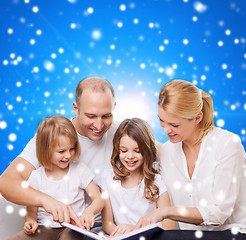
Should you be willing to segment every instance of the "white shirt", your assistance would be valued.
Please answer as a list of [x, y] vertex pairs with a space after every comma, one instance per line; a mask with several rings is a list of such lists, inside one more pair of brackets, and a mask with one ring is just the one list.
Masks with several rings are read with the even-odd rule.
[[[32, 172], [28, 180], [29, 185], [33, 188], [37, 190], [47, 194], [52, 197], [62, 202], [71, 206], [74, 210], [78, 217], [80, 217], [85, 208], [85, 192], [84, 190], [93, 179], [94, 176], [90, 170], [84, 164], [74, 160], [69, 163], [69, 170], [66, 176], [59, 180], [53, 180], [48, 178], [43, 167], [41, 167], [36, 170], [32, 171]], [[39, 207], [38, 210], [37, 221], [39, 225], [44, 225], [52, 227], [60, 227], [60, 223], [53, 221], [53, 216], [45, 211], [43, 208]]]
[[191, 180], [188, 173], [186, 159], [182, 147], [182, 142], [173, 144], [169, 141], [164, 144], [160, 151], [160, 158], [162, 166], [162, 175], [167, 185], [172, 205], [176, 206], [193, 207], [198, 208], [204, 220], [203, 224], [197, 226], [192, 224], [180, 223], [180, 229], [207, 230], [226, 230], [235, 227], [245, 234], [246, 230], [246, 197], [245, 152], [238, 136], [230, 132], [214, 127], [203, 139], [200, 148], [200, 150], [194, 171]]
[[[109, 194], [110, 199], [112, 207], [114, 218], [116, 225], [121, 224], [131, 224], [135, 225], [138, 221], [140, 217], [142, 217], [151, 211], [157, 208], [156, 202], [151, 202], [145, 198], [144, 193], [144, 180], [137, 186], [129, 189], [123, 188], [120, 180], [113, 180], [114, 173], [112, 169], [108, 169], [102, 174], [101, 179], [100, 186], [103, 190]], [[159, 195], [161, 195], [167, 191], [166, 187], [163, 180], [162, 180], [160, 175], [156, 175], [155, 179], [155, 183], [159, 189]]]
[[[102, 139], [98, 141], [93, 141], [86, 137], [81, 135], [77, 132], [78, 137], [81, 149], [81, 154], [79, 158], [79, 162], [82, 162], [86, 164], [90, 170], [94, 173], [94, 177], [93, 181], [98, 185], [98, 178], [104, 169], [111, 168], [110, 160], [113, 148], [113, 140], [114, 134], [117, 129], [119, 124], [114, 121], [109, 129], [104, 135]], [[19, 156], [24, 159], [31, 163], [36, 169], [41, 166], [37, 159], [36, 152], [36, 136], [34, 136], [28, 143], [22, 152]], [[90, 199], [86, 193], [86, 207], [91, 203]], [[95, 220], [100, 222], [100, 214], [98, 214]]]

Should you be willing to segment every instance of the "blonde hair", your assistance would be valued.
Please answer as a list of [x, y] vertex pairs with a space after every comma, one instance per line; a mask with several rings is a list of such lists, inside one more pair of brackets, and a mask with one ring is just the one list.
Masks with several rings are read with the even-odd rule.
[[81, 152], [77, 134], [75, 129], [71, 121], [62, 116], [54, 115], [44, 119], [39, 125], [37, 130], [36, 137], [36, 154], [39, 162], [42, 166], [46, 168], [50, 168], [51, 164], [51, 158], [54, 152], [54, 150], [59, 143], [59, 137], [64, 136], [69, 138], [71, 143], [75, 145], [75, 154], [74, 159], [78, 158]]
[[199, 112], [203, 112], [203, 117], [198, 126], [200, 133], [198, 138], [197, 143], [201, 141], [204, 136], [214, 127], [214, 122], [213, 115], [214, 111], [213, 108], [213, 104], [211, 96], [207, 93], [199, 89], [191, 83], [185, 80], [172, 80], [165, 85], [160, 91], [158, 105], [165, 111], [178, 117], [188, 119], [190, 120], [195, 118]]
[[138, 144], [139, 150], [144, 159], [142, 167], [142, 174], [143, 172], [145, 186], [144, 191], [145, 198], [151, 201], [155, 201], [159, 196], [159, 189], [154, 183], [155, 175], [157, 172], [154, 168], [154, 164], [157, 160], [157, 151], [153, 134], [150, 127], [144, 120], [137, 118], [133, 118], [131, 119], [126, 119], [121, 123], [116, 132], [113, 139], [113, 150], [111, 159], [111, 163], [115, 174], [114, 180], [122, 180], [130, 174], [129, 172], [125, 171], [124, 166], [121, 162], [119, 158], [120, 150], [120, 139], [126, 135], [133, 139]]

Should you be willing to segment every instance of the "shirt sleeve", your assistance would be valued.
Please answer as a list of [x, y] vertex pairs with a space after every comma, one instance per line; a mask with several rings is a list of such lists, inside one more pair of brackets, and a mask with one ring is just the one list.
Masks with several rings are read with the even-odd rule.
[[99, 186], [103, 191], [108, 192], [108, 189], [107, 184], [108, 180], [111, 175], [111, 173], [107, 170], [105, 170], [100, 176]]
[[168, 190], [167, 189], [167, 188], [165, 184], [164, 179], [162, 179], [161, 175], [157, 174], [156, 173], [155, 179], [155, 183], [159, 189], [159, 195], [161, 195]]
[[224, 224], [227, 218], [231, 216], [232, 212], [238, 196], [241, 182], [244, 177], [243, 169], [245, 162], [245, 154], [244, 149], [238, 136], [233, 133], [227, 140], [224, 144], [220, 144], [220, 149], [215, 166], [214, 180], [213, 184], [212, 193], [212, 198], [205, 204], [198, 206], [198, 210], [199, 210], [202, 216], [204, 221], [202, 225], [219, 225]]
[[39, 162], [38, 161], [36, 154], [36, 136], [34, 136], [28, 143], [19, 156], [20, 157], [24, 159], [33, 165], [36, 169], [40, 167], [41, 166]]
[[[40, 181], [38, 176], [39, 176], [40, 171], [34, 170], [33, 170], [30, 175], [28, 179], [28, 182], [29, 186], [33, 188], [34, 189], [38, 190], [40, 189], [39, 184]], [[39, 170], [41, 169], [40, 167]]]
[[90, 169], [83, 163], [79, 163], [77, 167], [77, 171], [79, 176], [80, 176], [81, 184], [81, 188], [84, 189], [86, 188], [93, 179], [94, 177], [94, 175]]

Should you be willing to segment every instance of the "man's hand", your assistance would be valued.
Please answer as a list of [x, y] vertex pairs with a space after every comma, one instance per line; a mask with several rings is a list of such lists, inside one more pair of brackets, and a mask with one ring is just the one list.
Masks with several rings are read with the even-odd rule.
[[38, 227], [38, 226], [37, 222], [33, 220], [28, 220], [30, 221], [26, 221], [24, 225], [24, 232], [28, 235], [34, 234], [36, 231]]

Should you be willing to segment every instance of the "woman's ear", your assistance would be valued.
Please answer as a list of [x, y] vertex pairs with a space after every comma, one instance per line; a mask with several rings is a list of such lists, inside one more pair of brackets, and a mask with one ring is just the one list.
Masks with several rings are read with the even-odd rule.
[[195, 121], [196, 124], [198, 124], [202, 121], [203, 117], [203, 113], [201, 110], [197, 115]]

